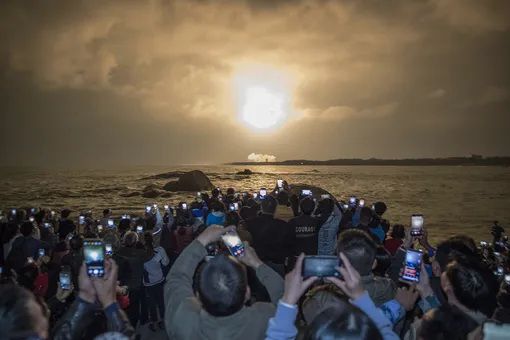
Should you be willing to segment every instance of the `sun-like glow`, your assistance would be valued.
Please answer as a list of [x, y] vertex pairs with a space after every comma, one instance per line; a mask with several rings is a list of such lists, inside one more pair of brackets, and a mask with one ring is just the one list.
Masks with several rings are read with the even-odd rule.
[[290, 112], [289, 100], [291, 87], [289, 83], [289, 78], [282, 72], [270, 67], [264, 66], [250, 66], [252, 67], [242, 68], [234, 77], [234, 87], [237, 99], [237, 106], [238, 116], [241, 121], [251, 127], [258, 129], [269, 129], [278, 125], [284, 121], [288, 116]]

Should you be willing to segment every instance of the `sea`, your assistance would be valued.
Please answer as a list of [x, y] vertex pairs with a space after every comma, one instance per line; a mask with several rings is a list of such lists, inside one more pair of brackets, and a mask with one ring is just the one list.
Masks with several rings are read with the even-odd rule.
[[98, 219], [103, 208], [111, 208], [117, 216], [123, 213], [142, 214], [146, 204], [153, 203], [175, 205], [182, 201], [190, 201], [196, 196], [195, 192], [166, 193], [166, 197], [148, 199], [135, 194], [148, 186], [160, 188], [173, 179], [155, 179], [149, 177], [162, 173], [195, 170], [203, 170], [215, 186], [223, 188], [233, 187], [237, 191], [257, 192], [261, 187], [274, 188], [277, 178], [285, 179], [290, 185], [300, 183], [322, 187], [337, 198], [346, 200], [352, 195], [366, 199], [367, 205], [380, 200], [387, 204], [388, 210], [384, 217], [392, 223], [409, 224], [411, 214], [423, 214], [432, 243], [453, 235], [464, 234], [472, 237], [477, 241], [490, 240], [489, 228], [496, 219], [510, 232], [510, 168], [501, 167], [365, 166], [283, 166], [262, 165], [249, 167], [255, 174], [247, 176], [236, 174], [246, 166], [216, 165], [170, 167], [166, 166], [128, 167], [117, 169], [98, 169], [76, 170], [66, 169], [0, 168], [0, 210], [25, 207], [50, 208], [59, 211], [64, 208], [71, 208], [76, 218], [80, 211], [92, 211]]

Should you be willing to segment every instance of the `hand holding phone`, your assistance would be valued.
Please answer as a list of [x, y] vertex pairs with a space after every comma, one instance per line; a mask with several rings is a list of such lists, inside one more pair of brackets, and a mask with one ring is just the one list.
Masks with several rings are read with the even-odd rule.
[[243, 257], [244, 255], [245, 248], [243, 243], [235, 230], [231, 230], [226, 232], [221, 236], [222, 240], [232, 256], [237, 257], [235, 258]]
[[411, 236], [412, 236], [416, 237], [421, 235], [422, 233], [422, 229], [424, 222], [424, 220], [423, 215], [419, 214], [413, 214], [411, 218]]
[[339, 277], [340, 274], [337, 272], [336, 267], [340, 266], [340, 260], [338, 256], [305, 256], [303, 263], [302, 271], [302, 275], [304, 278], [316, 276], [317, 277]]
[[69, 290], [71, 287], [71, 275], [70, 271], [64, 270], [62, 268], [59, 277], [60, 285], [61, 289], [65, 290]]
[[100, 277], [104, 276], [104, 263], [105, 253], [102, 240], [98, 239], [86, 239], [83, 243], [84, 260], [87, 268], [87, 272], [89, 276]]
[[409, 249], [406, 252], [403, 271], [402, 274], [402, 280], [412, 282], [419, 282], [420, 278], [422, 262], [422, 252], [417, 251]]
[[261, 188], [259, 192], [260, 199], [264, 199], [265, 198], [267, 194], [267, 190], [265, 188]]
[[41, 247], [38, 251], [39, 258], [40, 257], [46, 256], [45, 255], [45, 250], [42, 248]]
[[355, 197], [354, 195], [350, 197], [349, 202], [350, 206], [352, 207], [356, 207], [356, 195]]
[[359, 201], [359, 207], [361, 208], [365, 206], [365, 200], [362, 198], [360, 198]]

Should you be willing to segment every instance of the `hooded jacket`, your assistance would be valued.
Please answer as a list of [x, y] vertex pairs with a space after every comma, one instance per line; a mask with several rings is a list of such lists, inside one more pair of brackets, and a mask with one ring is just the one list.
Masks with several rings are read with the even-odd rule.
[[330, 215], [328, 216], [326, 221], [320, 228], [318, 236], [318, 255], [335, 255], [337, 242], [337, 236], [341, 219], [342, 219], [342, 214], [339, 208], [335, 205]]
[[377, 277], [372, 274], [361, 277], [362, 282], [365, 289], [369, 294], [375, 305], [378, 307], [388, 301], [393, 300], [396, 294], [397, 288], [395, 283], [389, 278]]
[[214, 211], [207, 216], [206, 225], [209, 226], [214, 225], [218, 225], [223, 226], [225, 222], [225, 213], [221, 211]]

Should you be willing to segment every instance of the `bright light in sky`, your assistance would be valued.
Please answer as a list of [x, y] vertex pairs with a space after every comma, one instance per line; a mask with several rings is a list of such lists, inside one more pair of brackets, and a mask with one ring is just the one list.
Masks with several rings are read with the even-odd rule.
[[292, 86], [289, 77], [283, 72], [267, 66], [253, 65], [252, 66], [243, 68], [234, 76], [234, 89], [237, 94], [237, 108], [239, 119], [247, 125], [256, 129], [269, 129], [278, 125], [286, 119], [291, 112], [289, 101], [290, 94]]

